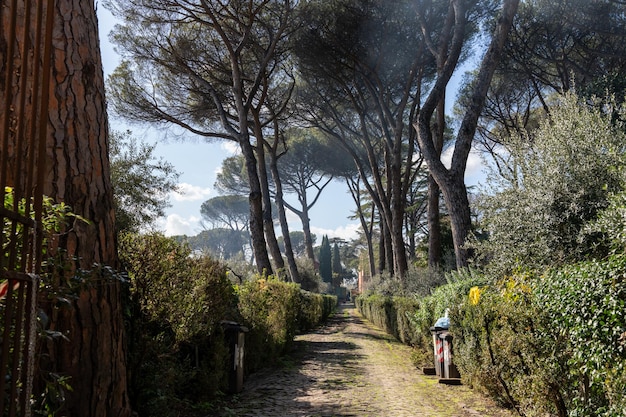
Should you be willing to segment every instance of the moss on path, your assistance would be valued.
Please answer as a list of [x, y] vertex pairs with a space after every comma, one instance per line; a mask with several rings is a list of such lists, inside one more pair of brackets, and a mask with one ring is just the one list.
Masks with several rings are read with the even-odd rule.
[[311, 333], [296, 337], [293, 350], [283, 367], [264, 370], [249, 377], [241, 394], [234, 396], [220, 416], [307, 417], [393, 417], [426, 416], [449, 417], [480, 416], [487, 417], [509, 417], [513, 414], [496, 406], [493, 402], [464, 386], [451, 386], [439, 384], [436, 377], [424, 375], [410, 363], [410, 348], [397, 342], [361, 317], [352, 305], [343, 305], [327, 325]]

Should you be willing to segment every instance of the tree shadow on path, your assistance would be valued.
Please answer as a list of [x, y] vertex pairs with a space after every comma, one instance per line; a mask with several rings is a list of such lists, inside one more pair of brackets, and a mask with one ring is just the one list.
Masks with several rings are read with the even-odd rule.
[[342, 391], [354, 389], [365, 370], [362, 366], [364, 356], [359, 346], [343, 334], [343, 330], [350, 324], [362, 324], [360, 318], [343, 314], [341, 306], [337, 313], [323, 326], [305, 335], [298, 336], [280, 366], [264, 369], [249, 376], [244, 385], [244, 391], [240, 394], [233, 396], [227, 407], [219, 416], [225, 416], [338, 417], [356, 417], [364, 414], [346, 410], [337, 401], [336, 397]]

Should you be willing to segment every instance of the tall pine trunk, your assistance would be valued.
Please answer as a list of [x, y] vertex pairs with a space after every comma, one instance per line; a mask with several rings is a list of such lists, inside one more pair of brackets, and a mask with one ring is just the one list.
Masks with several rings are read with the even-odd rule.
[[[246, 168], [248, 173], [249, 187], [250, 220], [249, 224], [253, 251], [256, 262], [258, 272], [263, 275], [271, 275], [273, 272], [266, 246], [266, 242], [263, 227], [263, 208], [262, 193], [257, 168], [257, 163], [254, 150], [248, 137], [238, 140], [245, 160]], [[242, 128], [242, 132], [247, 132], [247, 124], [244, 131]]]
[[[429, 174], [428, 179], [428, 213], [427, 217], [429, 234], [428, 264], [430, 268], [436, 268], [441, 265], [442, 251], [442, 244], [440, 214], [440, 188], [433, 176]], [[437, 120], [434, 141], [435, 150], [440, 159], [443, 147], [445, 128], [445, 91], [443, 96], [439, 102], [437, 108]], [[443, 72], [440, 67], [438, 73]]]
[[274, 262], [274, 269], [275, 273], [280, 274], [284, 273], [285, 264], [277, 240], [274, 228], [274, 223], [269, 185], [269, 181], [267, 173], [267, 166], [262, 134], [260, 123], [255, 123], [255, 130], [257, 141], [256, 151], [259, 180], [261, 188], [263, 213], [263, 225], [267, 246]]
[[436, 268], [441, 264], [442, 252], [440, 214], [440, 208], [439, 204], [440, 196], [440, 189], [437, 183], [433, 177], [429, 174], [428, 179], [428, 211], [427, 218], [429, 235], [428, 233], [428, 266], [431, 268]]
[[[68, 204], [74, 213], [88, 219], [89, 223], [77, 219], [59, 241], [59, 247], [64, 252], [70, 274], [92, 270], [69, 307], [49, 306], [50, 329], [63, 333], [69, 339], [46, 343], [44, 350], [49, 356], [49, 370], [68, 377], [72, 390], [67, 393], [62, 415], [117, 417], [131, 415], [127, 391], [123, 317], [120, 297], [121, 283], [104, 272], [110, 267], [117, 268], [116, 240], [108, 155], [108, 132], [104, 85], [94, 2], [83, 0], [57, 0], [54, 12], [53, 62], [49, 106], [49, 135], [44, 193], [56, 201]], [[95, 263], [107, 268], [94, 268]]]
[[293, 251], [293, 248], [291, 240], [283, 197], [282, 183], [280, 177], [278, 169], [276, 152], [274, 150], [271, 155], [270, 166], [271, 173], [275, 186], [275, 201], [277, 206], [282, 235], [285, 248], [285, 255], [287, 259], [287, 264], [292, 282], [300, 283], [301, 281]]

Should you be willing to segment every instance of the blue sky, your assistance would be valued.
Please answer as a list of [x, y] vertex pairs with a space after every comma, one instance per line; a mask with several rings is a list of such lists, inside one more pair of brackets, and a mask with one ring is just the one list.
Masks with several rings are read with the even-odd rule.
[[[129, 125], [109, 114], [112, 129], [117, 130], [131, 129], [133, 136], [151, 143], [157, 143], [155, 154], [174, 165], [179, 174], [179, 187], [181, 192], [170, 195], [171, 206], [166, 212], [166, 216], [158, 221], [157, 227], [167, 235], [195, 235], [202, 231], [200, 208], [202, 202], [218, 195], [213, 186], [215, 178], [223, 160], [238, 151], [232, 142], [216, 141], [211, 143], [192, 137], [183, 140], [173, 134], [169, 135], [161, 126], [158, 130], [138, 125]], [[311, 211], [310, 215], [312, 232], [317, 236], [319, 244], [322, 235], [347, 239], [356, 237], [358, 222], [349, 220], [354, 208], [354, 204], [345, 185], [341, 182], [333, 181], [324, 191], [321, 197]], [[108, 35], [116, 22], [108, 11], [100, 5], [98, 12], [101, 48], [105, 78], [115, 69], [120, 59], [108, 39]], [[472, 155], [468, 163], [466, 174], [466, 182], [473, 185], [483, 177], [483, 168], [479, 155]], [[295, 216], [290, 215], [290, 231], [301, 230], [301, 224]], [[293, 203], [297, 202], [294, 196], [286, 196], [287, 200]], [[456, 96], [450, 93], [449, 97]]]

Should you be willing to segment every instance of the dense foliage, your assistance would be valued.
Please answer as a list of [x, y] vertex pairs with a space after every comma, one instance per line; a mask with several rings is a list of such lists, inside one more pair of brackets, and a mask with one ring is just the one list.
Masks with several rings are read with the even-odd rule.
[[415, 345], [420, 335], [411, 324], [409, 316], [418, 308], [419, 304], [417, 300], [406, 297], [388, 297], [376, 294], [371, 294], [373, 295], [357, 297], [355, 302], [361, 314], [373, 323], [406, 344]]
[[521, 415], [598, 416], [622, 416], [626, 403], [624, 369], [626, 365], [626, 351], [624, 331], [626, 320], [626, 258], [620, 254], [603, 261], [591, 261], [552, 270], [541, 276], [528, 273], [518, 273], [495, 285], [476, 287], [467, 293], [457, 292], [455, 297], [463, 299], [452, 309], [451, 318], [456, 354], [455, 360], [467, 382], [488, 392], [504, 404], [515, 407]]
[[246, 361], [247, 369], [254, 370], [273, 362], [288, 350], [296, 334], [301, 330], [308, 330], [325, 320], [333, 312], [337, 302], [336, 297], [305, 292], [301, 291], [299, 285], [291, 283], [285, 283], [270, 277], [248, 281], [241, 285], [237, 286], [238, 306], [242, 321], [250, 330], [247, 336]]
[[489, 267], [499, 273], [510, 273], [518, 263], [530, 267], [560, 265], [594, 256], [607, 255], [607, 246], [602, 234], [589, 230], [585, 225], [596, 218], [602, 210], [608, 206], [611, 194], [623, 189], [624, 146], [626, 138], [623, 122], [614, 116], [621, 114], [622, 110], [613, 106], [610, 101], [602, 106], [583, 103], [573, 94], [560, 98], [551, 111], [550, 117], [544, 120], [538, 129], [528, 134], [522, 141], [509, 138], [508, 145], [510, 156], [508, 171], [500, 171], [501, 175], [492, 177], [490, 183], [495, 193], [481, 199], [479, 210], [482, 214], [478, 227], [484, 233], [488, 234], [488, 240], [477, 244], [478, 251], [489, 263]]
[[298, 285], [279, 281], [273, 278], [258, 278], [233, 286], [225, 265], [205, 255], [193, 255], [190, 247], [157, 233], [144, 235], [124, 234], [120, 236], [120, 258], [128, 274], [129, 286], [125, 307], [129, 339], [129, 360], [131, 399], [135, 410], [142, 416], [166, 416], [177, 415], [178, 411], [194, 406], [209, 406], [218, 394], [229, 390], [228, 374], [231, 370], [224, 323], [239, 323], [250, 330], [246, 333], [244, 369], [249, 372], [274, 362], [287, 351], [297, 332], [313, 328], [328, 318], [336, 306], [337, 298], [302, 291]]
[[228, 352], [226, 348], [220, 323], [223, 319], [236, 319], [236, 300], [224, 266], [206, 257], [191, 257], [189, 248], [159, 234], [141, 235], [125, 234], [120, 237], [120, 259], [127, 271], [130, 285], [126, 308], [129, 339], [129, 359], [131, 399], [135, 409], [140, 415], [159, 416], [170, 415], [167, 410], [171, 407], [175, 409], [187, 402], [206, 400], [220, 390], [224, 390]]
[[324, 234], [322, 241], [319, 252], [319, 272], [321, 276], [323, 281], [327, 283], [332, 283], [332, 250], [329, 241], [328, 236]]

